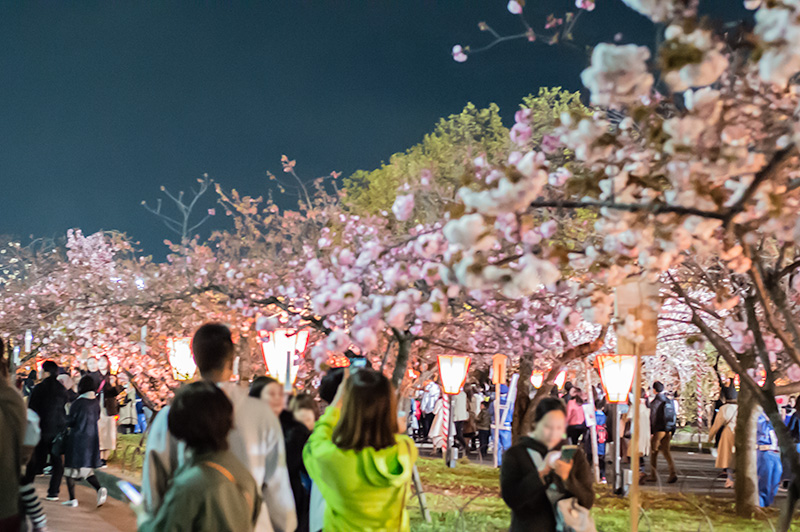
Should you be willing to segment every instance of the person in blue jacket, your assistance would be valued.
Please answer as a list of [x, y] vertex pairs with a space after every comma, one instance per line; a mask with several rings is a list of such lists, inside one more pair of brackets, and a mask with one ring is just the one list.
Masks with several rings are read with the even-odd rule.
[[[500, 388], [500, 412], [501, 424], [499, 429], [498, 442], [498, 447], [495, 451], [498, 457], [498, 466], [502, 465], [502, 457], [505, 451], [510, 448], [512, 439], [511, 434], [515, 397], [509, 398], [509, 389], [507, 385], [501, 383]], [[494, 409], [492, 406], [492, 418], [494, 423]], [[506, 412], [506, 406], [508, 403], [508, 412]]]
[[783, 468], [782, 467], [777, 437], [773, 426], [764, 412], [760, 409], [757, 424], [757, 464], [759, 503], [761, 507], [767, 507], [771, 505], [778, 491]]

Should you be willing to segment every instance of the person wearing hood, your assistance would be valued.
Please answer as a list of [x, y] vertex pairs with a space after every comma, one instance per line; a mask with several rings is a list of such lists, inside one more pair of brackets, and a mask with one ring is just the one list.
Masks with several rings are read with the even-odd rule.
[[401, 433], [398, 421], [395, 392], [390, 382], [382, 373], [363, 367], [351, 376], [346, 373], [344, 381], [332, 403], [318, 421], [303, 451], [303, 458], [310, 477], [319, 488], [327, 503], [324, 518], [324, 532], [348, 532], [356, 530], [393, 531], [410, 532], [409, 517], [406, 507], [413, 467], [418, 454], [411, 438]]

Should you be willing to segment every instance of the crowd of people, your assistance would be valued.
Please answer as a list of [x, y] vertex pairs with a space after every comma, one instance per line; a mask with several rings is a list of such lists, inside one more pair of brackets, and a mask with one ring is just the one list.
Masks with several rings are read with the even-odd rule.
[[[587, 393], [570, 383], [537, 402], [531, 431], [512, 445], [511, 434], [516, 385], [502, 385], [496, 397], [491, 388], [472, 381], [449, 402], [436, 381], [426, 381], [407, 407], [398, 408], [396, 391], [386, 376], [369, 368], [331, 370], [321, 378], [317, 396], [288, 393], [282, 384], [269, 377], [256, 377], [247, 387], [233, 380], [234, 344], [228, 327], [211, 322], [196, 330], [191, 347], [200, 378], [177, 389], [174, 399], [151, 420], [143, 464], [142, 499], [131, 503], [140, 531], [205, 530], [331, 532], [361, 530], [410, 531], [407, 504], [419, 443], [429, 441], [438, 452], [451, 436], [455, 447], [483, 458], [489, 454], [493, 424], [500, 432], [496, 450], [501, 494], [512, 513], [511, 530], [552, 531], [587, 525], [594, 500], [592, 463], [596, 449], [601, 478], [605, 481], [606, 449], [618, 429], [622, 456], [640, 455], [641, 481], [658, 480], [658, 454], [665, 456], [670, 484], [679, 478], [669, 447], [677, 426], [678, 403], [659, 381], [623, 406], [619, 427], [599, 386]], [[86, 360], [86, 368], [67, 372], [50, 359], [41, 365], [42, 379], [31, 373], [14, 388], [9, 383], [6, 364], [0, 364], [1, 475], [14, 481], [0, 484], [0, 532], [19, 530], [27, 520], [35, 530], [47, 530], [47, 518], [32, 481], [47, 468], [50, 475], [45, 500], [60, 501], [62, 479], [68, 488], [64, 506], [77, 507], [76, 482], [84, 481], [96, 490], [96, 506], [104, 505], [109, 494], [95, 475], [116, 445], [116, 432], [140, 429], [143, 422], [133, 406], [125, 418], [120, 410], [135, 402], [136, 395], [110, 372], [107, 357]], [[716, 464], [732, 484], [734, 470], [732, 457], [737, 411], [735, 389], [725, 386], [709, 434], [717, 439]], [[758, 468], [761, 505], [771, 504], [782, 475], [774, 430], [762, 412], [758, 419]], [[785, 422], [800, 433], [800, 421], [792, 405]], [[632, 442], [634, 407], [639, 409], [638, 441]]]
[[102, 506], [108, 498], [107, 488], [101, 486], [94, 473], [96, 469], [104, 467], [107, 459], [116, 447], [117, 421], [119, 414], [119, 396], [127, 391], [126, 387], [118, 384], [115, 376], [111, 374], [108, 357], [89, 358], [84, 368], [69, 372], [50, 359], [41, 366], [42, 379], [38, 380], [36, 371], [31, 371], [25, 379], [20, 379], [16, 390], [8, 384], [8, 366], [4, 364], [3, 390], [18, 395], [23, 407], [23, 439], [19, 454], [19, 462], [24, 465], [24, 472], [18, 465], [16, 474], [20, 513], [16, 517], [21, 523], [26, 516], [31, 522], [35, 531], [47, 530], [47, 517], [33, 485], [36, 476], [46, 471], [50, 476], [45, 500], [53, 502], [60, 501], [62, 480], [67, 486], [67, 499], [61, 503], [69, 507], [78, 507], [78, 502], [75, 493], [76, 482], [85, 481], [97, 491], [96, 506]]

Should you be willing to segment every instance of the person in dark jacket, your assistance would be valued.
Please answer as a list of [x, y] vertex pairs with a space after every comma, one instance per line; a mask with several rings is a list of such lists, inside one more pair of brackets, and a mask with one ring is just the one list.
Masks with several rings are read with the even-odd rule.
[[534, 430], [506, 452], [501, 467], [501, 494], [512, 513], [510, 532], [556, 532], [557, 520], [554, 505], [558, 500], [575, 496], [582, 507], [590, 509], [594, 503], [593, 478], [589, 464], [583, 451], [578, 449], [570, 462], [561, 460], [560, 450], [566, 428], [566, 408], [559, 398], [548, 397], [542, 399], [536, 407], [534, 417]]
[[[28, 407], [39, 415], [40, 421], [41, 437], [27, 466], [25, 474], [22, 480], [23, 485], [31, 484], [37, 474], [40, 474], [47, 463], [48, 456], [51, 452], [53, 442], [57, 435], [63, 431], [66, 425], [66, 405], [68, 401], [67, 392], [63, 385], [57, 380], [59, 369], [58, 365], [52, 360], [47, 360], [42, 364], [42, 369], [46, 376], [44, 380], [34, 387], [29, 398]], [[52, 455], [51, 460], [52, 470], [46, 500], [58, 501], [60, 484], [63, 472], [63, 466], [60, 456]]]
[[480, 406], [480, 411], [477, 417], [476, 426], [478, 432], [479, 444], [479, 450], [481, 458], [488, 456], [489, 443], [491, 435], [491, 414], [489, 410], [489, 402], [483, 401]]
[[77, 507], [79, 503], [75, 497], [75, 481], [85, 479], [97, 492], [97, 507], [101, 506], [107, 501], [107, 488], [102, 488], [93, 471], [101, 465], [99, 444], [98, 423], [100, 416], [100, 405], [96, 397], [95, 380], [90, 376], [83, 376], [80, 381], [78, 387], [78, 397], [71, 406], [67, 422], [68, 432], [65, 442], [65, 475], [70, 500], [62, 503], [66, 506]]
[[669, 476], [668, 483], [674, 483], [678, 481], [675, 465], [670, 450], [670, 446], [672, 435], [674, 431], [674, 420], [672, 420], [672, 428], [668, 427], [668, 421], [665, 415], [665, 403], [673, 401], [666, 396], [663, 383], [656, 381], [653, 385], [653, 389], [656, 395], [650, 405], [651, 442], [650, 449], [650, 473], [649, 480], [655, 480], [657, 475], [657, 461], [659, 452], [663, 453], [669, 468]]
[[303, 486], [303, 478], [308, 476], [302, 457], [303, 449], [311, 433], [307, 427], [296, 419], [293, 412], [285, 408], [285, 397], [283, 386], [276, 380], [270, 377], [263, 376], [254, 379], [250, 389], [250, 396], [266, 401], [279, 418], [284, 437], [287, 466], [291, 485], [294, 497], [298, 521], [297, 532], [309, 532], [309, 491]]
[[23, 383], [22, 392], [24, 397], [29, 397], [33, 389], [36, 385], [37, 377], [38, 379], [37, 372], [35, 369], [29, 372], [28, 376], [24, 379]]

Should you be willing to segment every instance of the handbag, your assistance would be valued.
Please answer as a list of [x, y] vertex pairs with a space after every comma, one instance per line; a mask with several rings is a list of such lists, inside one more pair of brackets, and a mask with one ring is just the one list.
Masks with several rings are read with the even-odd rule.
[[579, 505], [577, 498], [573, 497], [569, 497], [558, 501], [555, 506], [558, 514], [560, 514], [564, 532], [596, 532], [596, 528], [590, 512], [591, 511]]
[[[551, 502], [556, 519], [556, 530], [559, 532], [597, 532], [590, 510], [585, 508], [580, 505], [576, 497], [568, 497]], [[532, 449], [528, 448], [527, 450], [537, 470], [540, 470], [540, 467], [544, 460], [540, 453]]]
[[57, 456], [62, 456], [65, 452], [67, 436], [68, 437], [69, 430], [70, 429], [66, 428], [58, 433], [53, 440], [50, 451], [52, 455]]

